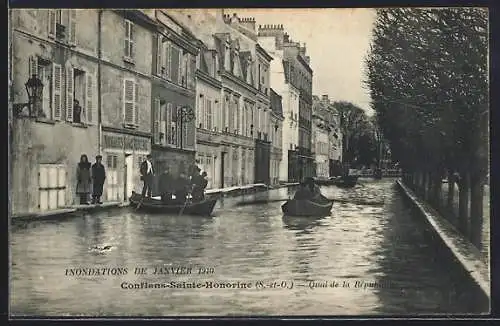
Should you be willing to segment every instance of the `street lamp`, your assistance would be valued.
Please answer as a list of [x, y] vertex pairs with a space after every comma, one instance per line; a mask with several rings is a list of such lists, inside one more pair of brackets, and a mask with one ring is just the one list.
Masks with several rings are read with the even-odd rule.
[[31, 118], [32, 114], [32, 113], [37, 114], [37, 112], [32, 112], [32, 105], [34, 110], [38, 99], [41, 99], [43, 95], [43, 88], [44, 86], [41, 80], [34, 74], [33, 74], [29, 80], [25, 83], [25, 87], [28, 95], [28, 101], [29, 115]]

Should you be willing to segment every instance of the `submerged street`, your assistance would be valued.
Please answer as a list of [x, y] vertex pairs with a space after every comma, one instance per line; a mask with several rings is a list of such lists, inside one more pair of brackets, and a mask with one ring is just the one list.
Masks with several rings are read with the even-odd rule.
[[[213, 218], [149, 215], [125, 208], [84, 216], [75, 216], [55, 221], [13, 223], [11, 235], [11, 315], [160, 316], [215, 315], [324, 315], [435, 314], [488, 312], [488, 303], [452, 259], [431, 236], [421, 218], [412, 211], [394, 186], [394, 179], [375, 181], [367, 179], [362, 186], [351, 189], [322, 187], [323, 194], [330, 198], [359, 198], [384, 202], [384, 206], [370, 206], [347, 203], [334, 203], [331, 216], [319, 219], [284, 218], [280, 208], [282, 202], [244, 206], [234, 206], [239, 201], [260, 198], [286, 198], [293, 193], [293, 189], [282, 188], [250, 196], [223, 199], [217, 206]], [[250, 282], [254, 287], [233, 289], [181, 288], [127, 289], [122, 283], [165, 282], [184, 282]], [[65, 276], [66, 268], [128, 268], [128, 274], [119, 276]], [[134, 275], [134, 268], [177, 267], [193, 266], [193, 273], [181, 275]], [[287, 289], [277, 287], [255, 288], [256, 281], [268, 284], [286, 284]], [[338, 287], [318, 287], [326, 282], [338, 282]], [[197, 274], [200, 266], [207, 274]]]

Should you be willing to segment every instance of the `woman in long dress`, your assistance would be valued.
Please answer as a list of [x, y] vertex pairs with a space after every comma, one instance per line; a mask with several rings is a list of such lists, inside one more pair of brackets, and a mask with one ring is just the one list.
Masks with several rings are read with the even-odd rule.
[[88, 160], [87, 155], [83, 154], [81, 157], [77, 167], [77, 182], [76, 193], [80, 196], [80, 205], [87, 205], [89, 204], [88, 200], [91, 189], [91, 164]]

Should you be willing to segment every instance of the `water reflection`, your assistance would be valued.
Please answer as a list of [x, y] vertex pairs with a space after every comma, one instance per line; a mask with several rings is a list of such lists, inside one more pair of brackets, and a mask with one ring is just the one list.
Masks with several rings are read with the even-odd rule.
[[[465, 282], [450, 258], [436, 252], [436, 246], [426, 238], [426, 230], [405, 206], [399, 194], [394, 191], [391, 180], [382, 180], [351, 189], [326, 187], [321, 190], [328, 198], [359, 198], [386, 199], [384, 206], [377, 207], [347, 203], [335, 203], [330, 217], [321, 218], [283, 217], [280, 202], [249, 206], [234, 206], [242, 198], [226, 198], [216, 206], [215, 216], [209, 218], [169, 215], [152, 215], [126, 209], [73, 217], [64, 221], [22, 224], [12, 228], [11, 239], [12, 268], [11, 273], [11, 311], [15, 314], [62, 315], [104, 315], [108, 316], [139, 315], [146, 316], [282, 314], [295, 315], [343, 315], [383, 313], [405, 313], [472, 312], [475, 308], [462, 302], [467, 289], [456, 284]], [[264, 289], [256, 290], [212, 290], [202, 289], [122, 290], [121, 282], [154, 281], [210, 280], [233, 281], [294, 280], [305, 285], [291, 290]], [[127, 267], [131, 270], [137, 266], [149, 267], [185, 265], [215, 267], [214, 275], [152, 276], [139, 277], [131, 272], [123, 277], [64, 277], [65, 269], [77, 267]], [[243, 200], [287, 198], [294, 190], [277, 189], [269, 192], [247, 195]], [[352, 287], [311, 289], [306, 286], [310, 280], [348, 282]], [[353, 288], [356, 281], [396, 282], [399, 288]], [[91, 250], [95, 246], [111, 245], [111, 250]]]

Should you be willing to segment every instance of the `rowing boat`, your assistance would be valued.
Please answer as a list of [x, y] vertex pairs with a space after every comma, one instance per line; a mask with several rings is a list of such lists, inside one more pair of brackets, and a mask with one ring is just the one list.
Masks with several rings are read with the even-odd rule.
[[138, 210], [142, 210], [154, 213], [177, 214], [181, 212], [185, 215], [209, 216], [211, 215], [217, 201], [217, 198], [208, 198], [199, 202], [191, 202], [189, 201], [185, 204], [179, 204], [165, 205], [160, 199], [148, 198], [143, 198], [141, 194], [133, 192], [131, 197], [129, 199], [131, 206], [137, 208]]
[[290, 199], [285, 203], [281, 206], [284, 214], [288, 216], [298, 216], [321, 217], [330, 215], [331, 210], [333, 205], [333, 201], [326, 201], [320, 202], [308, 200], [302, 200]]

